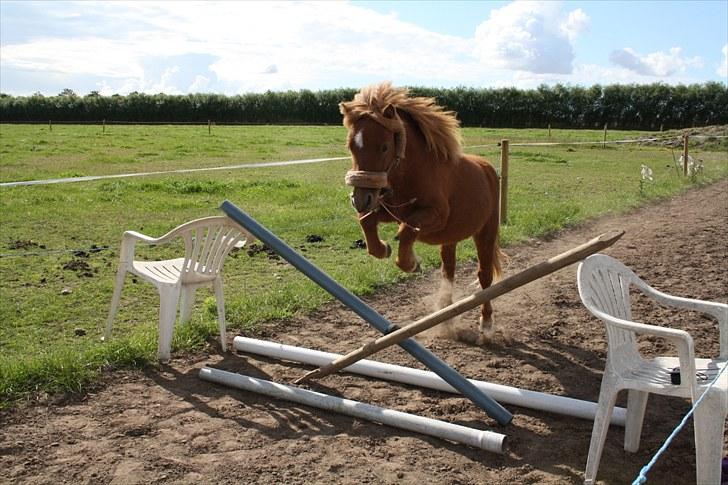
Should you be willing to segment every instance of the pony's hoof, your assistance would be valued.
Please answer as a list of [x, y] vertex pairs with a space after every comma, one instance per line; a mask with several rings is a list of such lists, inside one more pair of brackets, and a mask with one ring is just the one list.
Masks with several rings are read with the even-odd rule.
[[481, 315], [479, 322], [479, 331], [487, 338], [491, 338], [495, 330], [494, 325], [494, 319], [491, 315], [485, 318]]
[[382, 243], [383, 250], [372, 250], [368, 251], [370, 255], [378, 259], [386, 259], [390, 257], [392, 252], [391, 246], [387, 243]]
[[420, 260], [419, 258], [415, 258], [414, 263], [409, 267], [404, 266], [402, 262], [398, 260], [397, 259], [396, 264], [403, 272], [410, 273], [418, 273], [422, 271], [421, 268]]

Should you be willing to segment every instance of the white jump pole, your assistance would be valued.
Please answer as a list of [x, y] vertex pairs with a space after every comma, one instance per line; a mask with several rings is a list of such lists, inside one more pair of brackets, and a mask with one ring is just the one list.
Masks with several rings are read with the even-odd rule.
[[392, 410], [299, 388], [276, 383], [218, 369], [203, 367], [199, 373], [199, 377], [204, 380], [272, 397], [322, 409], [435, 437], [480, 448], [487, 451], [502, 454], [505, 435], [485, 430], [479, 430], [420, 416]]
[[[592, 402], [480, 381], [469, 380], [479, 389], [497, 401], [533, 409], [581, 418], [593, 421], [597, 410], [597, 404]], [[369, 360], [361, 360], [345, 368], [345, 371], [368, 376], [457, 394], [455, 389], [432, 372]], [[341, 356], [336, 354], [244, 337], [234, 337], [234, 347], [240, 351], [317, 366], [328, 364]], [[614, 425], [625, 426], [626, 409], [615, 406], [611, 420]]]

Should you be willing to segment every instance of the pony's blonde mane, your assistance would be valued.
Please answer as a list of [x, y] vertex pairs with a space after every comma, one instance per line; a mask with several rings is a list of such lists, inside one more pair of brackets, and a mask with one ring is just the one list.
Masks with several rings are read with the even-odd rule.
[[[458, 121], [453, 111], [445, 111], [443, 107], [437, 105], [434, 98], [418, 97], [410, 97], [407, 88], [394, 88], [389, 81], [363, 88], [350, 102], [341, 102], [340, 111], [344, 115], [343, 124], [350, 130], [358, 120], [364, 116], [370, 117], [387, 128], [397, 132], [403, 131], [403, 123], [396, 112], [404, 112], [415, 122], [424, 136], [428, 150], [434, 153], [438, 159], [445, 161], [456, 160], [461, 156], [461, 139]], [[394, 111], [394, 117], [388, 114], [392, 107]]]

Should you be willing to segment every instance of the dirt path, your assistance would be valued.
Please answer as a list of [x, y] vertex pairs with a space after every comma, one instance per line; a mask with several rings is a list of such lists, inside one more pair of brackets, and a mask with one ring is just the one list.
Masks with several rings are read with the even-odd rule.
[[[431, 483], [548, 484], [581, 483], [591, 432], [591, 422], [507, 405], [516, 416], [511, 425], [502, 428], [462, 397], [348, 375], [329, 376], [312, 388], [399, 410], [508, 434], [508, 451], [499, 455], [301, 406], [211, 385], [197, 379], [198, 368], [206, 364], [286, 383], [311, 368], [245, 355], [212, 353], [174, 360], [158, 372], [113, 374], [97, 391], [69, 403], [31, 407], [0, 416], [0, 483], [49, 483]], [[494, 342], [481, 347], [426, 336], [422, 343], [468, 377], [593, 401], [597, 399], [605, 355], [603, 327], [582, 308], [575, 288], [575, 265], [499, 299], [494, 306], [501, 331]], [[507, 249], [511, 258], [507, 275], [614, 228], [627, 233], [608, 253], [620, 259], [655, 287], [678, 295], [725, 302], [728, 291], [728, 180], [619, 217], [606, 217], [549, 239]], [[341, 305], [332, 304], [313, 315], [273, 324], [264, 328], [262, 338], [334, 352], [346, 352], [378, 334]], [[605, 483], [630, 483], [688, 409], [686, 401], [650, 397], [640, 451], [632, 455], [622, 450], [623, 429], [611, 428], [598, 476]], [[369, 299], [369, 304], [392, 320], [402, 324], [431, 312], [427, 297], [437, 289], [437, 276], [430, 273]], [[652, 484], [694, 483], [693, 424], [688, 425], [649, 474]], [[638, 299], [636, 317], [649, 321], [666, 320], [693, 333], [699, 356], [717, 355], [717, 328], [708, 318], [651, 307]], [[379, 360], [419, 367], [403, 350], [395, 349], [376, 355]], [[473, 266], [459, 269], [460, 294], [472, 292], [467, 284], [475, 280]], [[465, 315], [459, 325], [475, 325], [477, 312]]]

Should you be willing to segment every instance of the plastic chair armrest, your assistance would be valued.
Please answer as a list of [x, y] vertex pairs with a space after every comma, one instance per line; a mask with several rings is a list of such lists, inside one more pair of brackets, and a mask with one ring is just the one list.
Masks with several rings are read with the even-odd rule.
[[728, 305], [721, 303], [675, 296], [664, 293], [651, 287], [644, 288], [646, 293], [660, 303], [674, 307], [696, 311], [711, 315], [722, 323], [728, 322]]
[[137, 242], [141, 241], [151, 245], [158, 244], [165, 241], [161, 240], [165, 237], [159, 238], [154, 238], [135, 231], [124, 231], [120, 252], [120, 258], [122, 263], [130, 263], [134, 260], [135, 247]]
[[664, 305], [695, 311], [712, 316], [717, 320], [719, 329], [720, 355], [720, 359], [728, 359], [728, 305], [723, 303], [700, 300], [675, 296], [667, 294], [646, 285], [642, 290], [648, 295]]
[[[693, 399], [697, 396], [697, 384], [695, 378], [696, 373], [695, 360], [694, 342], [690, 334], [683, 330], [662, 327], [650, 324], [638, 322], [632, 322], [616, 318], [605, 314], [602, 318], [608, 319], [608, 325], [613, 325], [634, 332], [635, 334], [656, 336], [672, 342], [677, 350], [682, 381], [685, 385], [690, 387]], [[693, 378], [689, 379], [683, 376], [693, 376]]]
[[669, 328], [640, 322], [634, 322], [618, 318], [593, 308], [589, 309], [597, 316], [608, 324], [614, 326], [640, 334], [654, 335], [665, 338], [674, 339], [690, 339], [692, 342], [692, 337], [686, 332], [682, 330]]

